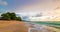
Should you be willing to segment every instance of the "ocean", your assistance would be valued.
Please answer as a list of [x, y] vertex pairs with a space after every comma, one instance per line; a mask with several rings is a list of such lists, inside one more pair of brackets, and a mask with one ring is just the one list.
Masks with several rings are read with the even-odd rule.
[[[34, 22], [34, 21], [27, 21], [27, 23], [29, 23], [29, 24], [26, 24], [29, 27], [30, 23], [32, 26], [37, 27], [39, 29], [40, 26], [41, 29], [39, 30], [44, 31], [45, 28], [45, 31], [47, 30], [48, 31], [60, 32], [60, 21], [46, 21], [44, 22], [44, 21], [36, 21]], [[35, 29], [35, 28], [30, 28], [29, 30], [31, 30], [31, 29]], [[38, 24], [38, 25], [35, 24]], [[33, 25], [36, 25], [36, 26]], [[39, 26], [38, 25], [39, 25]], [[42, 30], [43, 29], [43, 30]]]
[[26, 21], [28, 22], [36, 24], [45, 25], [53, 27], [58, 28], [60, 29], [60, 21], [34, 21], [36, 22], [32, 21]]

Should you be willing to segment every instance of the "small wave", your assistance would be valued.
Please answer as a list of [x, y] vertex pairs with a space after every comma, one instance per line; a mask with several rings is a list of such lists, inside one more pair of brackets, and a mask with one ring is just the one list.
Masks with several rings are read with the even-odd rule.
[[60, 32], [60, 29], [56, 29], [56, 28], [44, 25], [37, 24], [29, 22], [25, 22], [26, 26], [28, 29], [28, 31], [33, 30], [35, 30], [45, 32]]

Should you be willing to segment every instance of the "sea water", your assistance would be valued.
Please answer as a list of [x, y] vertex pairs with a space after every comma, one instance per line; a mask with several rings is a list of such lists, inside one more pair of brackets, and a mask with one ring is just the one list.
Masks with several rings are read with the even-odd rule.
[[[56, 28], [56, 29], [60, 30], [60, 22], [58, 21], [59, 22], [55, 21], [48, 21], [50, 22], [46, 21], [45, 22], [43, 21], [38, 21], [32, 22], [34, 21], [28, 21], [30, 22], [26, 22], [32, 24], [32, 26], [37, 24], [41, 26], [42, 26], [42, 30], [44, 27], [41, 25], [45, 25], [47, 28], [49, 25], [49, 29], [51, 27]], [[36, 29], [36, 28], [29, 28], [29, 30]], [[38, 26], [36, 26], [37, 27], [38, 29]], [[44, 31], [43, 29], [42, 31]], [[40, 26], [40, 28], [41, 28], [41, 27]], [[52, 29], [53, 28], [51, 28], [51, 29]], [[48, 30], [47, 29], [47, 31], [48, 31]], [[59, 31], [59, 32], [60, 32], [60, 31]]]
[[43, 25], [46, 25], [56, 27], [60, 27], [60, 21], [54, 21], [56, 22], [52, 21], [51, 22], [49, 21], [50, 22], [47, 21], [43, 22], [45, 21], [38, 21], [40, 22], [35, 21], [34, 23], [32, 20], [31, 24], [32, 23]]

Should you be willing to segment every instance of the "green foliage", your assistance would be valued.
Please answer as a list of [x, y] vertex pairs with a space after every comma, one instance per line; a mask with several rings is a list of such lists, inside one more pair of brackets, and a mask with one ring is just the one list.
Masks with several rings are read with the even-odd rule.
[[9, 14], [2, 14], [1, 17], [2, 15], [2, 19], [9, 20], [10, 20], [10, 18]]
[[15, 19], [21, 21], [22, 20], [21, 17], [18, 17]]
[[6, 13], [1, 14], [2, 17], [0, 17], [4, 20], [20, 20], [21, 22], [21, 17], [16, 17], [16, 15], [17, 14], [8, 12]]

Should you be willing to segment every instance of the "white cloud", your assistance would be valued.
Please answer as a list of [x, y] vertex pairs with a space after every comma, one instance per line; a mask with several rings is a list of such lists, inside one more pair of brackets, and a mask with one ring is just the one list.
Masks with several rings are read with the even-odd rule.
[[40, 17], [29, 17], [28, 19], [31, 21], [60, 21], [60, 16], [44, 16]]
[[7, 5], [7, 2], [2, 0], [0, 0], [0, 5]]
[[60, 9], [60, 7], [56, 7], [54, 10]]
[[[24, 12], [24, 15], [26, 15], [29, 16], [29, 19], [31, 19], [31, 20], [44, 20], [44, 21], [47, 20], [48, 21], [48, 20], [53, 20], [53, 19], [56, 20], [57, 17], [60, 20], [60, 0], [46, 0], [46, 1], [45, 0], [41, 2], [39, 1], [39, 4], [37, 0], [37, 3], [34, 4], [23, 6], [22, 9], [20, 9], [21, 7], [18, 7], [18, 9], [16, 10], [17, 13]], [[36, 16], [36, 14], [38, 14], [38, 13], [42, 13], [42, 16], [41, 17], [32, 17], [32, 19], [30, 18], [31, 16]], [[31, 12], [30, 14], [29, 12]], [[35, 14], [34, 12], [36, 12]], [[47, 15], [48, 17], [46, 17]], [[17, 11], [17, 10], [19, 10]], [[52, 16], [50, 17], [50, 16]], [[57, 6], [58, 6], [58, 7]], [[55, 10], [54, 10], [55, 9]], [[56, 17], [55, 17], [56, 16]], [[52, 18], [52, 19], [51, 19]]]

